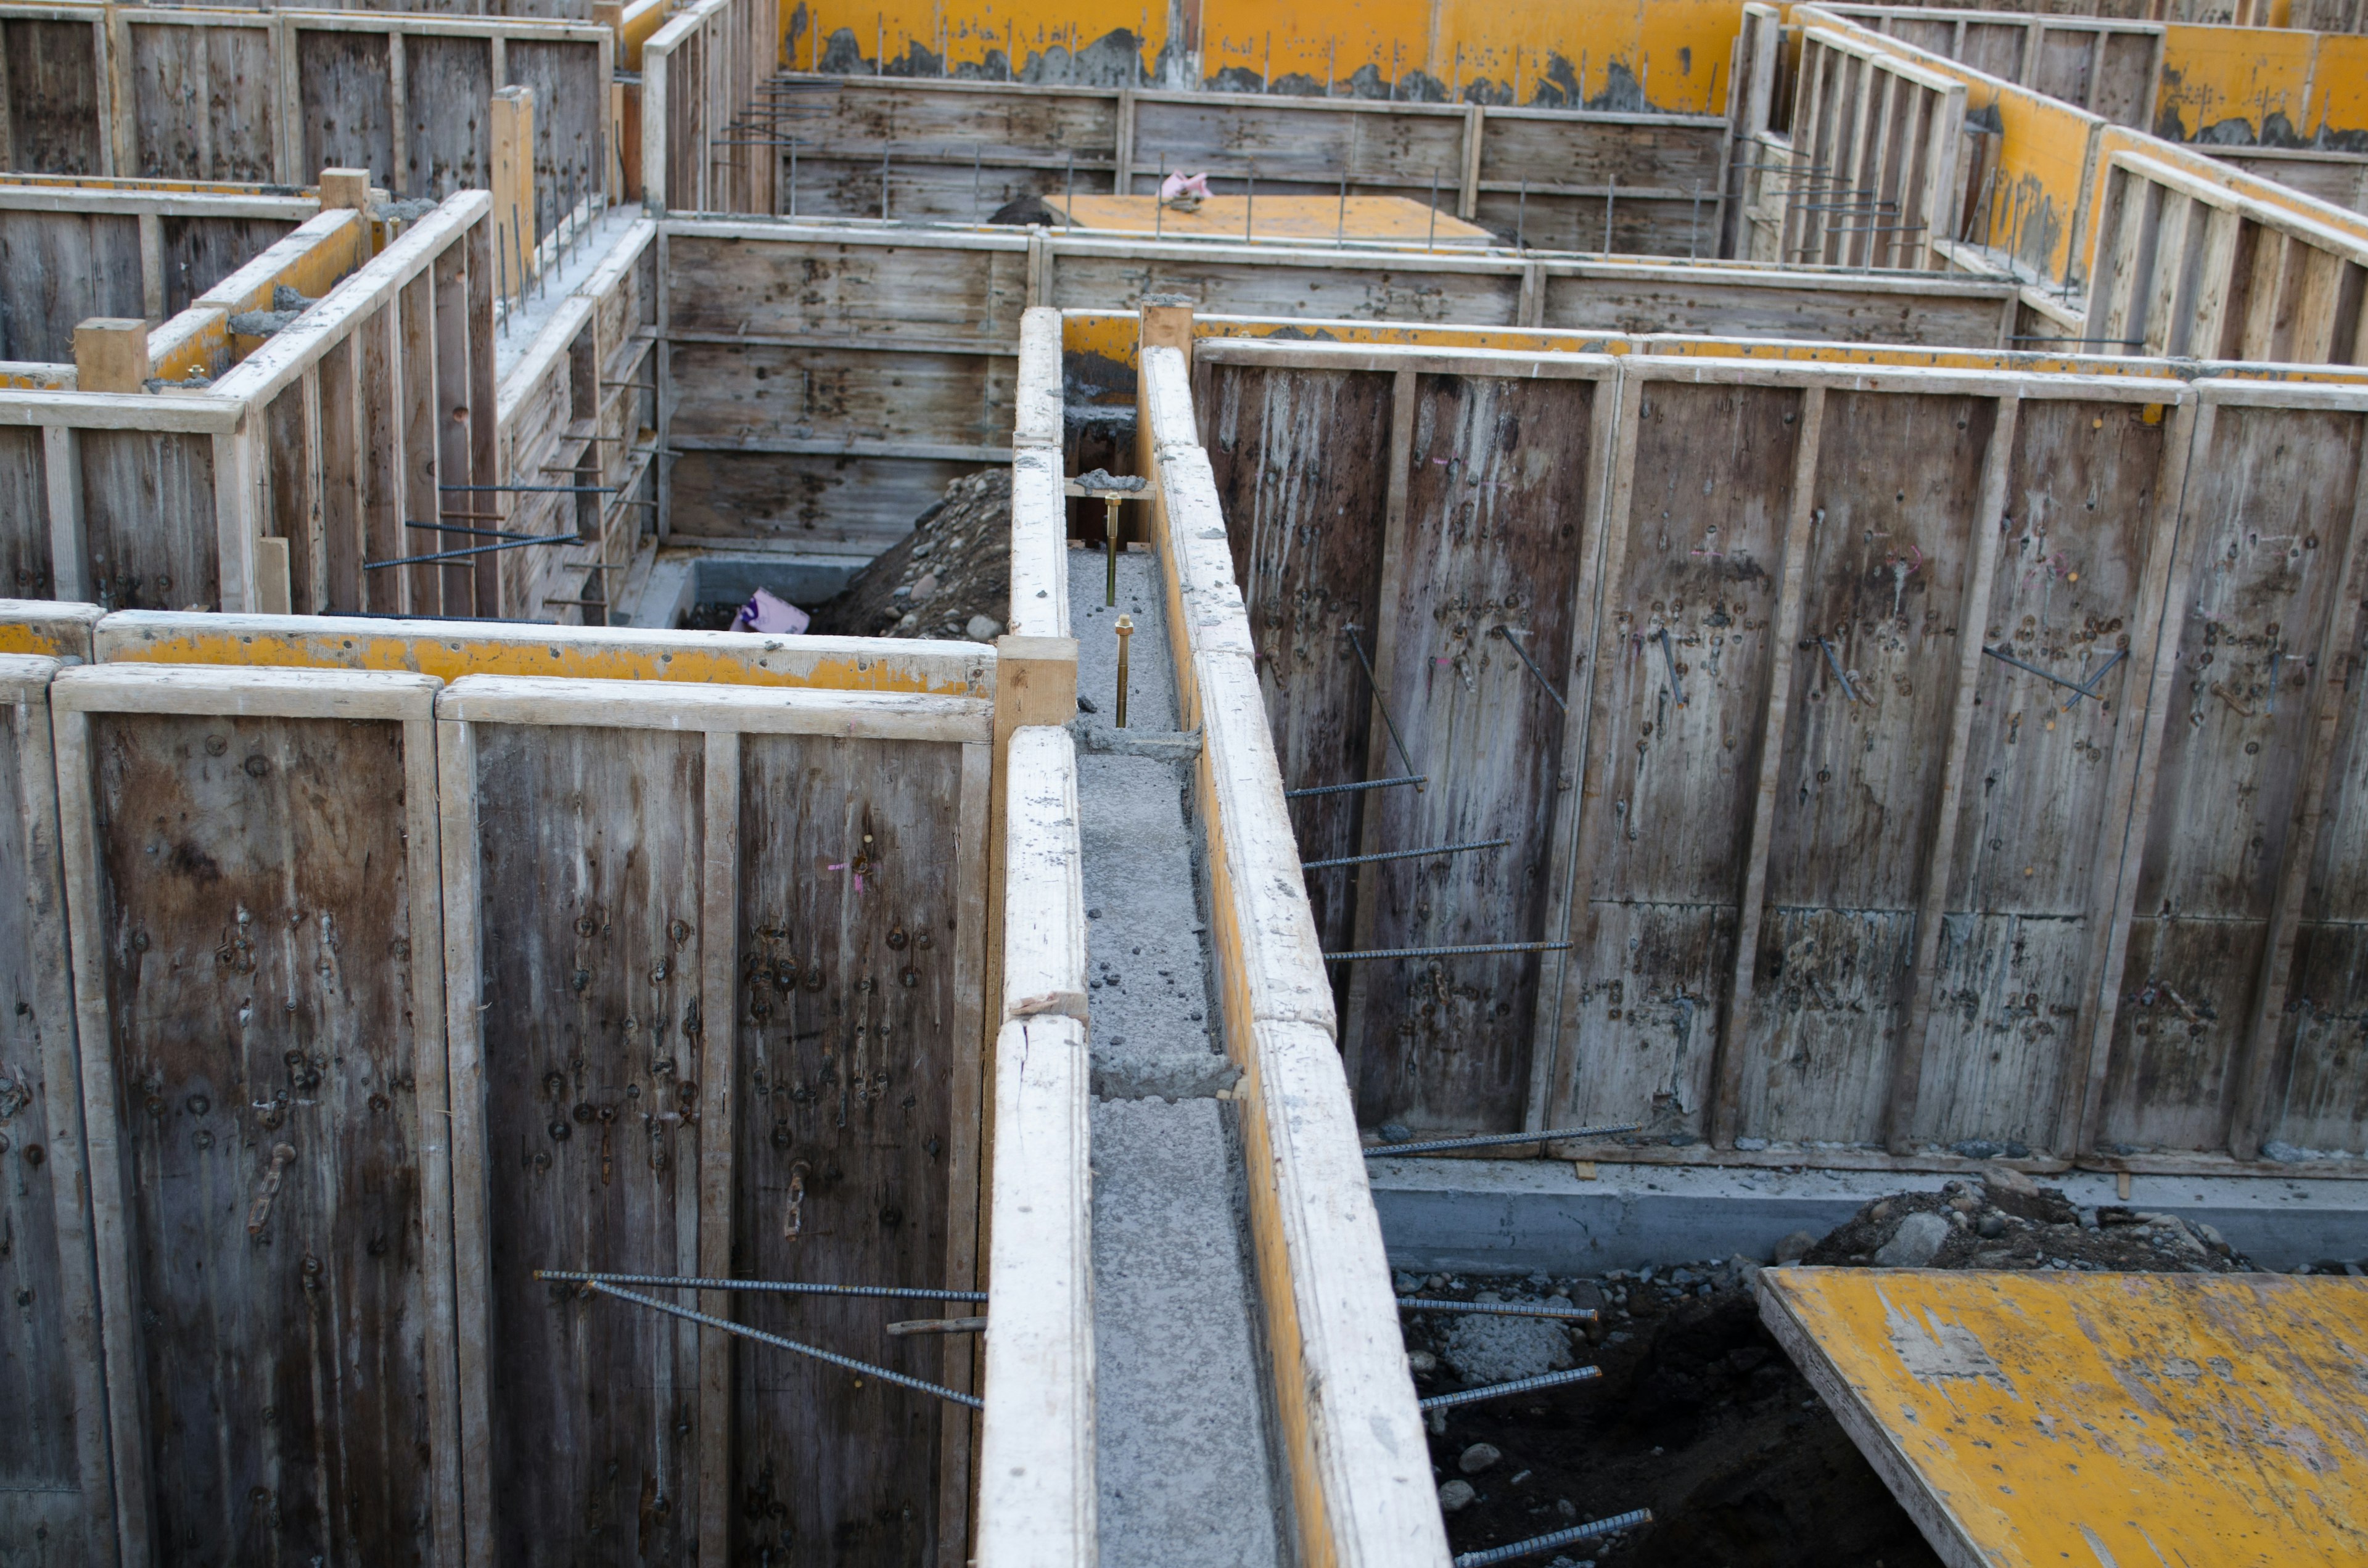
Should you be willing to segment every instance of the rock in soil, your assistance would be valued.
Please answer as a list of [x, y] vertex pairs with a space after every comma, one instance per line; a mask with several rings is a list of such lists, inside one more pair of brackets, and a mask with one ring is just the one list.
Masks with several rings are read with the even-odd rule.
[[[1600, 1312], [1577, 1347], [1604, 1375], [1588, 1382], [1447, 1409], [1429, 1439], [1440, 1491], [1470, 1487], [1446, 1520], [1454, 1551], [1476, 1551], [1641, 1506], [1653, 1510], [1654, 1523], [1585, 1551], [1610, 1568], [1938, 1568], [1938, 1558], [1830, 1413], [1761, 1325], [1754, 1293], [1759, 1261], [1738, 1257], [1585, 1279], [1426, 1278], [1423, 1293], [1462, 1299], [1567, 1300]], [[1788, 1237], [1774, 1251], [1814, 1266], [1864, 1267], [1888, 1256], [1933, 1268], [2244, 1272], [2253, 1267], [2207, 1226], [2123, 1207], [2085, 1210], [2024, 1175], [1999, 1166], [1985, 1178], [1874, 1199], [1825, 1238]], [[1466, 1374], [1450, 1342], [1470, 1324], [1544, 1322], [1406, 1312], [1403, 1321], [1417, 1392], [1427, 1397], [1484, 1381]], [[1467, 1471], [1464, 1457], [1480, 1445], [1500, 1456], [1484, 1471]]]
[[1449, 1364], [1467, 1384], [1492, 1383], [1535, 1376], [1574, 1366], [1570, 1332], [1565, 1322], [1474, 1313], [1455, 1315], [1443, 1338], [1441, 1351]]
[[838, 596], [812, 609], [811, 634], [990, 640], [1006, 629], [1009, 613], [1010, 471], [997, 467], [952, 481], [942, 498], [916, 518], [914, 530], [860, 571]]

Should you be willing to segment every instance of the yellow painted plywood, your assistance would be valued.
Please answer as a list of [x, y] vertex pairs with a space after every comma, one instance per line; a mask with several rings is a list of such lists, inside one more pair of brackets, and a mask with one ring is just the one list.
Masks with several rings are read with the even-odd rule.
[[2308, 133], [2313, 139], [2326, 133], [2368, 131], [2368, 35], [2320, 35], [2317, 40]]
[[2174, 116], [2179, 129], [2174, 140], [2192, 140], [2232, 121], [2241, 122], [2254, 140], [2281, 128], [2285, 138], [2300, 134], [2308, 119], [2305, 101], [2311, 85], [2317, 35], [2305, 31], [2174, 24], [2167, 26], [2155, 122], [2159, 127]]
[[1419, 200], [1397, 197], [1350, 196], [1347, 198], [1281, 195], [1267, 197], [1212, 195], [1190, 212], [1170, 203], [1163, 210], [1155, 195], [1133, 196], [1081, 195], [1046, 203], [1083, 229], [1179, 238], [1233, 240], [1250, 239], [1331, 242], [1336, 238], [1407, 245], [1470, 248], [1496, 244], [1493, 233]]
[[2228, 1568], [2368, 1562], [2368, 1280], [2264, 1275], [2087, 1275], [1790, 1268], [1762, 1275], [1762, 1314], [1946, 1561], [1964, 1568]]

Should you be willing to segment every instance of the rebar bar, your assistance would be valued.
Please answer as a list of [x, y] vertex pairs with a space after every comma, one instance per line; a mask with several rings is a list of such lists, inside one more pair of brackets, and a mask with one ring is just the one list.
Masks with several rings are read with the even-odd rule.
[[1303, 871], [1400, 859], [1429, 858], [1503, 846], [1513, 842], [1508, 837], [1485, 841], [1475, 841], [1303, 862]]
[[983, 1401], [977, 1397], [709, 1314], [643, 1296], [597, 1281], [585, 1281], [586, 1289], [834, 1365], [861, 1376], [868, 1376], [983, 1411]]
[[1864, 701], [1848, 675], [1842, 668], [1832, 646], [1827, 640], [1821, 638], [1816, 640], [1833, 673], [1852, 702], [1857, 703]]
[[526, 540], [541, 537], [513, 531], [473, 528], [454, 524], [434, 523], [405, 519], [404, 525], [406, 528], [475, 536], [494, 539]]
[[753, 1280], [540, 1269], [534, 1271], [535, 1278], [570, 1283], [597, 1283], [750, 1292], [877, 1297], [985, 1303], [986, 1292], [932, 1289], [835, 1285], [795, 1281]]
[[1542, 1553], [1578, 1541], [1618, 1533], [1652, 1521], [1653, 1516], [1649, 1509], [1639, 1509], [1533, 1538], [1493, 1548], [1457, 1555], [1452, 1561], [1452, 1568], [1488, 1568], [1492, 1565]]
[[[1361, 628], [1352, 623], [1344, 627], [1374, 696], [1376, 706], [1381, 712], [1389, 734], [1404, 767], [1412, 775], [1413, 764], [1390, 712], [1386, 696], [1380, 687], [1371, 661], [1362, 646], [1359, 633]], [[1418, 793], [1425, 791], [1425, 783], [1419, 780], [1415, 784]]]
[[1515, 637], [1510, 628], [1500, 624], [1493, 629], [1495, 633], [1508, 642], [1537, 681], [1541, 688], [1558, 709], [1566, 713], [1567, 710], [1566, 701], [1554, 688], [1543, 672]]
[[889, 1323], [885, 1330], [892, 1337], [928, 1334], [954, 1334], [985, 1332], [988, 1320], [984, 1316], [924, 1319]]
[[1440, 947], [1376, 949], [1324, 953], [1322, 957], [1326, 963], [1477, 955], [1497, 953], [1526, 953], [1567, 950], [1574, 944], [1562, 943], [1525, 943], [1474, 944]]
[[1425, 1411], [1446, 1408], [1489, 1399], [1594, 1380], [1601, 1376], [1600, 1368], [1589, 1366], [1426, 1397], [1418, 1401], [1418, 1408]]
[[1406, 785], [1413, 785], [1418, 788], [1427, 782], [1427, 776], [1408, 776], [1383, 779], [1305, 788], [1284, 791], [1284, 799], [1289, 800], [1326, 796]]
[[1674, 658], [1672, 638], [1668, 630], [1665, 626], [1657, 631], [1657, 641], [1663, 653], [1671, 693], [1678, 706], [1682, 709], [1687, 706]]
[[1396, 1303], [1401, 1310], [1531, 1317], [1573, 1321], [1593, 1321], [1598, 1315], [1596, 1309], [1559, 1308], [1539, 1304], [1511, 1302], [1443, 1301], [1414, 1297], [1399, 1297]]
[[621, 494], [619, 488], [594, 486], [488, 485], [445, 484], [438, 486], [440, 493], [484, 493], [489, 492], [550, 494]]
[[1614, 1125], [1558, 1129], [1510, 1134], [1489, 1134], [1396, 1144], [1368, 1145], [1363, 1151], [1366, 1157], [1415, 1155], [1462, 1149], [1516, 1145], [1531, 1142], [1563, 1142], [1588, 1137], [1608, 1136], [1640, 1131], [1643, 1124], [1622, 1124]]
[[567, 543], [596, 544], [598, 540], [571, 533], [547, 536], [520, 536], [509, 538], [496, 543], [364, 562], [361, 569], [368, 571], [407, 565], [461, 560], [487, 553], [540, 545]]

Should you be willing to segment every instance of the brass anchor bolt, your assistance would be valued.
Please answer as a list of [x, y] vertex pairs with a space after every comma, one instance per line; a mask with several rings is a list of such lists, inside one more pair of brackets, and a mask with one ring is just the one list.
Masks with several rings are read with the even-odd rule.
[[1133, 630], [1130, 617], [1122, 614], [1118, 619], [1115, 628], [1119, 642], [1115, 727], [1123, 729], [1128, 725], [1127, 712], [1130, 678], [1130, 653], [1131, 639]]
[[1117, 562], [1119, 550], [1121, 496], [1113, 493], [1106, 497], [1108, 554], [1106, 608], [1115, 608], [1118, 573]]

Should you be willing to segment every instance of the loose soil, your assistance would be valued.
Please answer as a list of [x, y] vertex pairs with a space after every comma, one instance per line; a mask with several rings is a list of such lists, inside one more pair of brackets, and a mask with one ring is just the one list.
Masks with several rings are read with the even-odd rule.
[[[1595, 1559], [1610, 1568], [1938, 1568], [1940, 1561], [1820, 1399], [1759, 1323], [1755, 1291], [1759, 1261], [1739, 1258], [1588, 1278], [1397, 1277], [1399, 1291], [1439, 1298], [1535, 1301], [1559, 1295], [1600, 1315], [1573, 1333], [1577, 1361], [1600, 1367], [1601, 1378], [1531, 1395], [1452, 1408], [1432, 1417], [1431, 1450], [1436, 1482], [1468, 1481], [1476, 1495], [1445, 1517], [1452, 1549], [1460, 1553], [1534, 1538], [1584, 1520], [1649, 1507], [1655, 1521], [1626, 1534], [1525, 1559], [1547, 1566]], [[2078, 1210], [2060, 1193], [2003, 1168], [1988, 1179], [1875, 1199], [1821, 1241], [1797, 1235], [1775, 1250], [1786, 1262], [1866, 1267], [1917, 1213], [1942, 1214], [1948, 1233], [1922, 1267], [2237, 1272], [2253, 1267], [2205, 1227], [2123, 1209]], [[1403, 1316], [1417, 1391], [1424, 1396], [1464, 1386], [1440, 1355], [1453, 1318], [1411, 1312]], [[1462, 1471], [1462, 1456], [1481, 1442], [1502, 1456], [1475, 1475]], [[1909, 1233], [1930, 1238], [1929, 1221]]]

